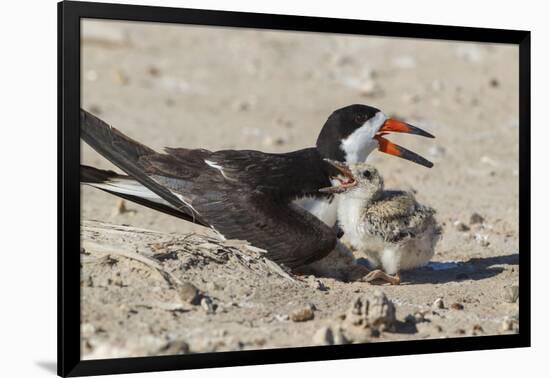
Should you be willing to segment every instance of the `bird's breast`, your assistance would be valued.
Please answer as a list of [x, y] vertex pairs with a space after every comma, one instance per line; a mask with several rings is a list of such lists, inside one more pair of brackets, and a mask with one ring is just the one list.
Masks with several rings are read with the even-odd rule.
[[335, 201], [333, 196], [329, 197], [300, 197], [295, 199], [292, 203], [311, 213], [322, 221], [329, 226], [332, 227], [335, 225], [337, 218], [337, 201]]

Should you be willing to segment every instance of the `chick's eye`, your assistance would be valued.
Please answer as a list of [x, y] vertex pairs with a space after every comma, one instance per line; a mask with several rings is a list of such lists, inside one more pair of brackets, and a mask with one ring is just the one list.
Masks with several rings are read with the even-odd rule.
[[368, 179], [370, 180], [372, 176], [371, 172], [369, 171], [364, 171], [362, 174], [364, 178]]
[[359, 124], [360, 124], [364, 123], [365, 119], [366, 118], [362, 115], [356, 115], [355, 118], [355, 122]]

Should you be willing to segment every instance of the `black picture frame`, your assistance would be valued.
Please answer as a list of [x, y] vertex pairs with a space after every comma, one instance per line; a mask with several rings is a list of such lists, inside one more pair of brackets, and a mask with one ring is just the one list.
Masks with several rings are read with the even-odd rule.
[[[229, 366], [340, 359], [523, 347], [530, 347], [530, 81], [530, 31], [524, 31], [463, 27], [279, 15], [100, 3], [63, 1], [58, 4], [58, 260], [58, 375], [63, 376], [74, 376], [142, 372]], [[518, 334], [493, 336], [391, 342], [230, 352], [80, 361], [80, 286], [79, 255], [72, 252], [80, 246], [80, 201], [79, 174], [80, 152], [79, 129], [80, 87], [80, 18], [108, 19], [202, 25], [366, 35], [514, 44], [519, 45], [519, 112], [520, 116], [519, 139], [519, 186], [520, 199], [519, 224], [521, 272], [519, 276], [521, 329]]]

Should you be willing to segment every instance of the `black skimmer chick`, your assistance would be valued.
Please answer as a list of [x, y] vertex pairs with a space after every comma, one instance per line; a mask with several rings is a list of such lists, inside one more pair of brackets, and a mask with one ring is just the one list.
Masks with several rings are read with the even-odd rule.
[[383, 178], [373, 166], [365, 163], [349, 165], [340, 162], [329, 160], [329, 162], [341, 172], [338, 184], [320, 191], [337, 194], [338, 208], [338, 221], [351, 245], [359, 251], [366, 254], [370, 262], [379, 269], [371, 272], [362, 279], [369, 282], [380, 278], [392, 284], [400, 284], [399, 271], [424, 266], [434, 254], [434, 248], [441, 235], [441, 229], [434, 218], [435, 210], [418, 203], [412, 193], [402, 191], [384, 190]]
[[[127, 176], [83, 166], [81, 170], [81, 182], [152, 208], [211, 228], [226, 238], [245, 239], [259, 247], [267, 249], [271, 258], [292, 268], [320, 259], [330, 251], [336, 242], [335, 232], [325, 226], [333, 226], [336, 220], [336, 211], [330, 193], [320, 193], [318, 189], [332, 185], [329, 177], [336, 176], [338, 171], [322, 159], [327, 157], [349, 161], [364, 159], [375, 149], [431, 167], [431, 163], [414, 153], [387, 141], [383, 136], [389, 132], [402, 132], [432, 137], [429, 133], [410, 125], [388, 118], [377, 109], [364, 105], [352, 105], [334, 112], [328, 119], [319, 136], [316, 147], [280, 154], [273, 154], [250, 150], [225, 150], [213, 152], [203, 149], [166, 148], [164, 153], [159, 153], [131, 139], [88, 112], [81, 110], [81, 138], [94, 149], [125, 172]], [[301, 210], [300, 205], [309, 210], [303, 198], [308, 198], [314, 205], [310, 213]], [[311, 213], [324, 221], [326, 225], [319, 222]]]

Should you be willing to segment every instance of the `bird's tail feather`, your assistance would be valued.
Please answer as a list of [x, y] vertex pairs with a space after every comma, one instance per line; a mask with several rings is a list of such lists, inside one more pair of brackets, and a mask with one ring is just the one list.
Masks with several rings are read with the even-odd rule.
[[[191, 222], [193, 221], [193, 216], [181, 211], [134, 179], [125, 175], [121, 175], [109, 170], [103, 170], [81, 164], [80, 171], [80, 183], [86, 184], [122, 198], [153, 209]], [[207, 227], [209, 225], [199, 222], [195, 218], [195, 222]]]
[[156, 182], [146, 174], [145, 168], [140, 162], [140, 157], [156, 154], [154, 150], [130, 138], [97, 117], [82, 109], [80, 111], [80, 137], [89, 145], [100, 154], [159, 197], [163, 199], [176, 209], [183, 213], [189, 213], [190, 217], [197, 223], [202, 223], [196, 221], [197, 214], [179, 198], [169, 190]]

